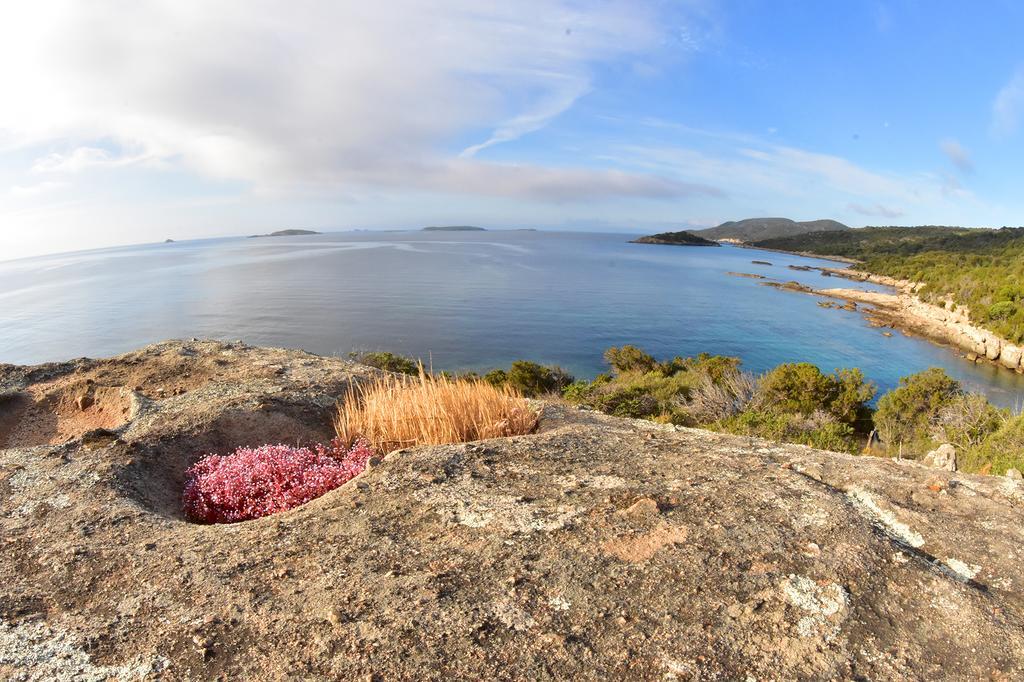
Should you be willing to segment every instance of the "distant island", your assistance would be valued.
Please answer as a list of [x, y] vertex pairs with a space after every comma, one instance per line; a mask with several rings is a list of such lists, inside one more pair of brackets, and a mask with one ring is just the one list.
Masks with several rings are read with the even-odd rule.
[[698, 235], [707, 239], [737, 243], [750, 243], [764, 240], [796, 236], [809, 233], [840, 231], [851, 229], [849, 227], [834, 220], [819, 220], [798, 222], [787, 218], [753, 218], [741, 220], [725, 222], [715, 227], [697, 231]]
[[301, 229], [286, 229], [262, 235], [250, 235], [250, 238], [276, 237], [289, 236], [312, 235], [322, 234], [316, 231]]
[[170, 238], [166, 239], [165, 239], [164, 243], [167, 244], [174, 243], [174, 240]]
[[486, 231], [485, 228], [474, 226], [464, 226], [430, 226], [422, 228], [422, 231], [457, 231], [461, 232], [470, 231]]
[[679, 231], [675, 232], [669, 232], [646, 236], [630, 241], [630, 243], [649, 244], [678, 245], [685, 246], [721, 246], [717, 242], [709, 240], [686, 231]]

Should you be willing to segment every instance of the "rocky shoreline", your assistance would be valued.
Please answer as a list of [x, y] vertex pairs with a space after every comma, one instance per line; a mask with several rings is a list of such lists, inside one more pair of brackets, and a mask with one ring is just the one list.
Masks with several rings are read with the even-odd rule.
[[813, 289], [815, 294], [871, 305], [869, 317], [887, 322], [899, 328], [935, 341], [950, 345], [962, 351], [968, 360], [979, 362], [987, 360], [1003, 368], [1024, 374], [1024, 347], [1013, 344], [994, 333], [974, 325], [966, 313], [956, 307], [950, 299], [943, 307], [920, 300], [916, 293], [922, 285], [916, 283], [849, 269], [835, 268], [820, 268], [823, 273], [856, 281], [865, 281], [896, 288], [896, 295], [845, 288]]
[[536, 434], [389, 452], [352, 481], [297, 509], [244, 523], [204, 526], [184, 520], [180, 505], [184, 471], [203, 454], [267, 442], [306, 443], [329, 437], [331, 409], [348, 384], [376, 374], [376, 369], [299, 351], [206, 341], [173, 341], [105, 360], [86, 359], [30, 367], [0, 366], [0, 678], [16, 680], [571, 679], [1014, 679], [1024, 676], [1024, 569], [1017, 556], [1024, 541], [1024, 487], [1017, 481], [613, 417], [545, 403]]

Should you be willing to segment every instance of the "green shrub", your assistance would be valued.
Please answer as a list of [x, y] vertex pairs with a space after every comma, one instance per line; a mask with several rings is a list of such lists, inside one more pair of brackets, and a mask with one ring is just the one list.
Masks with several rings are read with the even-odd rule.
[[838, 422], [830, 415], [819, 411], [808, 417], [793, 413], [771, 412], [756, 410], [748, 410], [715, 426], [716, 430], [735, 434], [760, 437], [769, 440], [807, 445], [816, 448], [834, 451], [857, 453], [860, 449], [860, 443], [851, 425]]
[[877, 387], [872, 383], [865, 380], [863, 373], [858, 367], [851, 369], [837, 369], [834, 375], [838, 383], [836, 394], [831, 403], [829, 410], [839, 421], [848, 424], [865, 433], [871, 430], [872, 423], [871, 418], [872, 410], [869, 404], [877, 392]]
[[777, 413], [788, 413], [808, 416], [818, 411], [826, 412], [842, 423], [852, 426], [858, 425], [865, 426], [869, 423], [870, 410], [868, 404], [875, 394], [875, 385], [866, 382], [860, 369], [838, 370], [832, 375], [825, 375], [815, 365], [808, 363], [788, 363], [780, 365], [761, 378], [754, 402], [760, 410]]
[[510, 385], [526, 397], [535, 397], [551, 394], [561, 394], [563, 390], [574, 382], [574, 378], [559, 366], [546, 366], [530, 361], [519, 360], [512, 363], [510, 369], [506, 371], [501, 369], [493, 370], [484, 375], [483, 379], [494, 386]]
[[414, 375], [419, 373], [419, 362], [411, 358], [384, 351], [370, 351], [366, 352], [353, 352], [348, 355], [353, 361], [390, 372]]
[[987, 310], [987, 316], [989, 320], [1006, 320], [1015, 314], [1018, 310], [1018, 306], [1016, 302], [1008, 300], [1003, 300], [989, 306]]
[[563, 389], [563, 396], [565, 400], [573, 404], [590, 406], [593, 389], [593, 384], [583, 381], [576, 381]]
[[836, 382], [832, 378], [825, 375], [814, 365], [809, 363], [786, 363], [778, 366], [763, 376], [760, 380], [756, 402], [761, 409], [777, 413], [795, 413], [808, 415], [831, 402], [836, 392]]
[[988, 474], [1003, 475], [1009, 467], [1024, 471], [1024, 414], [1004, 420], [1000, 427], [990, 435], [979, 445], [959, 453], [958, 466], [961, 470], [972, 472], [988, 469]]
[[645, 373], [654, 370], [657, 364], [654, 358], [637, 347], [632, 345], [625, 345], [621, 347], [611, 347], [604, 352], [604, 359], [613, 369], [616, 373], [641, 372]]
[[599, 397], [598, 406], [602, 411], [615, 416], [634, 418], [652, 418], [662, 414], [658, 401], [642, 387], [631, 387], [609, 392]]
[[893, 454], [900, 450], [906, 456], [922, 455], [934, 446], [933, 427], [941, 410], [964, 393], [958, 382], [950, 377], [940, 368], [931, 368], [922, 372], [900, 379], [900, 384], [880, 398], [873, 419], [879, 435]]

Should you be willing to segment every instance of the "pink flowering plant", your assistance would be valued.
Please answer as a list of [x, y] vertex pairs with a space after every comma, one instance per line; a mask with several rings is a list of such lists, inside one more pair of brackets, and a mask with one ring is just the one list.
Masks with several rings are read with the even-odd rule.
[[266, 445], [256, 448], [242, 447], [227, 456], [211, 455], [200, 460], [187, 471], [183, 499], [184, 512], [187, 519], [202, 523], [231, 523], [258, 518], [297, 507], [324, 494], [348, 481], [364, 470], [373, 452], [365, 441], [358, 441], [348, 448], [336, 441], [327, 446], [317, 444], [310, 448], [281, 445]]

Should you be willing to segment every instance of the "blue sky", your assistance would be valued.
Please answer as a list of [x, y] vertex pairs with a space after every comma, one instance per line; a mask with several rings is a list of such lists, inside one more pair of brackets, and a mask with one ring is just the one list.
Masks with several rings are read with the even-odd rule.
[[726, 220], [765, 215], [838, 219], [850, 224], [951, 224], [993, 226], [1024, 224], [1024, 199], [1018, 170], [1024, 147], [1024, 5], [1008, 2], [679, 2], [539, 0], [359, 3], [306, 1], [250, 3], [149, 0], [132, 3], [45, 0], [39, 3], [6, 3], [0, 16], [0, 259], [117, 244], [241, 234], [291, 227], [330, 229], [414, 227], [442, 223], [633, 231], [710, 226]]

